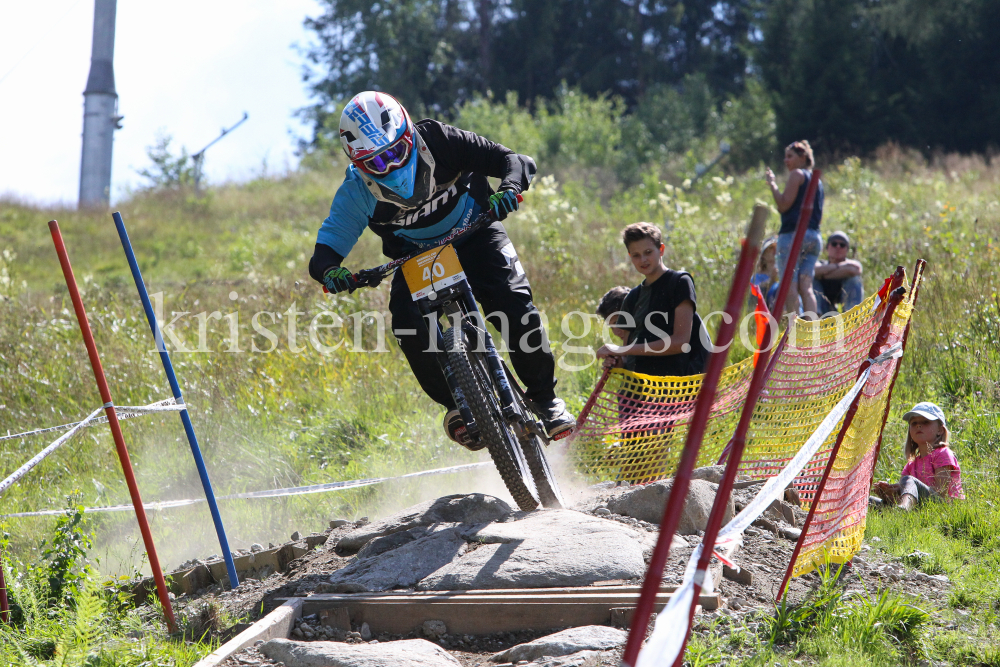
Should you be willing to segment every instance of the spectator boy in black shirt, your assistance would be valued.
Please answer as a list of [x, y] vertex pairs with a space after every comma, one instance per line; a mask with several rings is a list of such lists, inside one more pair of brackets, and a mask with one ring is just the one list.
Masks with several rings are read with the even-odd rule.
[[644, 278], [643, 282], [628, 293], [621, 309], [630, 317], [619, 316], [617, 328], [632, 328], [625, 346], [604, 345], [596, 353], [599, 358], [612, 359], [611, 365], [620, 365], [637, 373], [661, 376], [685, 376], [703, 373], [708, 353], [701, 339], [702, 322], [696, 311], [695, 288], [690, 274], [671, 270], [664, 265], [662, 258], [665, 248], [660, 230], [650, 223], [642, 222], [627, 226], [622, 233], [622, 238], [634, 267]]

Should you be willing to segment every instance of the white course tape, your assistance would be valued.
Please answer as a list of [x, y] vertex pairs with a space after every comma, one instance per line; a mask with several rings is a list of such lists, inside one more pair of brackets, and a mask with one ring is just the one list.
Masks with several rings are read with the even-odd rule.
[[[19, 434], [0, 437], [1, 440], [24, 437], [35, 434], [69, 428], [70, 430], [42, 450], [22, 466], [12, 473], [0, 483], [0, 495], [48, 456], [59, 448], [82, 428], [100, 423], [106, 423], [109, 419], [104, 415], [98, 416], [111, 405], [106, 404], [93, 412], [82, 421], [66, 425]], [[127, 419], [151, 412], [176, 411], [185, 409], [183, 405], [174, 405], [174, 399], [170, 398], [147, 406], [124, 406], [115, 410], [120, 419]]]
[[[177, 404], [174, 398], [169, 398], [144, 406], [115, 406], [118, 419], [123, 420], [144, 414], [157, 412], [180, 411], [188, 408], [183, 403]], [[75, 422], [58, 426], [45, 428], [14, 434], [0, 435], [0, 441], [24, 438], [44, 433], [53, 432], [69, 429], [81, 424], [83, 422]], [[107, 422], [107, 416], [101, 416], [83, 425], [88, 426]], [[103, 406], [98, 410], [104, 410], [107, 406]]]
[[[830, 412], [796, 454], [786, 465], [779, 474], [769, 479], [750, 503], [719, 532], [716, 541], [717, 546], [734, 542], [741, 539], [743, 532], [777, 499], [782, 496], [784, 490], [800, 473], [807, 463], [811, 460], [839, 423], [867, 382], [873, 365], [902, 356], [901, 344], [897, 343], [872, 360], [872, 365], [862, 373], [855, 384]], [[653, 632], [648, 642], [641, 650], [635, 667], [658, 667], [673, 665], [689, 632], [688, 619], [693, 598], [696, 569], [703, 550], [703, 544], [699, 544], [691, 554], [681, 585], [674, 591], [668, 604], [657, 616]]]
[[61, 446], [80, 430], [91, 422], [95, 420], [104, 409], [102, 407], [95, 410], [83, 420], [75, 424], [70, 431], [66, 433], [42, 450], [26, 463], [15, 471], [0, 483], [0, 494], [2, 494], [12, 485], [20, 479], [49, 455]]
[[[334, 491], [369, 486], [386, 482], [439, 474], [461, 472], [492, 465], [488, 462], [467, 464], [406, 474], [398, 477], [361, 479], [305, 486], [241, 493], [219, 496], [218, 500], [282, 497]], [[205, 499], [183, 499], [170, 501], [144, 503], [144, 509], [154, 511], [169, 509], [205, 502]], [[59, 516], [65, 513], [65, 508], [0, 515], [0, 518], [51, 516]], [[84, 509], [84, 513], [106, 513], [132, 511], [134, 506], [128, 504]]]

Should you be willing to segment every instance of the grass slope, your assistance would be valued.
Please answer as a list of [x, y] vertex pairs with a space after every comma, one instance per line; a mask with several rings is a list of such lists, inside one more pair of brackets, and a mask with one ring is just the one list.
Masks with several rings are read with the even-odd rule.
[[[203, 326], [203, 348], [173, 355], [217, 492], [224, 493], [403, 473], [478, 459], [449, 445], [439, 429], [440, 410], [422, 395], [390, 335], [379, 353], [369, 312], [386, 310], [387, 287], [333, 298], [324, 296], [305, 272], [316, 231], [342, 175], [336, 171], [301, 171], [280, 178], [220, 187], [199, 198], [186, 191], [142, 192], [119, 204], [151, 292], [160, 293], [167, 322], [184, 311], [173, 330], [188, 349], [196, 349]], [[1000, 427], [1000, 314], [996, 268], [1000, 255], [1000, 169], [973, 158], [948, 158], [931, 165], [905, 155], [868, 165], [853, 158], [827, 168], [824, 230], [844, 229], [854, 238], [870, 291], [900, 263], [910, 269], [918, 256], [928, 260], [927, 277], [893, 403], [878, 478], [893, 478], [901, 468], [902, 414], [914, 401], [933, 400], [944, 406], [966, 481], [967, 503], [871, 518], [868, 530], [890, 554], [902, 557], [916, 549], [934, 554], [926, 567], [958, 581], [950, 606], [971, 612], [976, 632], [946, 641], [947, 632], [904, 652], [967, 665], [995, 654], [1000, 578], [995, 567]], [[41, 209], [6, 200], [0, 207], [0, 434], [74, 421], [100, 404], [45, 223], [51, 217], [60, 221], [84, 296], [116, 404], [138, 404], [169, 395], [110, 217], [103, 213]], [[591, 313], [601, 294], [614, 284], [636, 284], [617, 235], [622, 225], [644, 219], [667, 229], [667, 264], [694, 274], [701, 313], [722, 309], [740, 237], [755, 200], [768, 196], [759, 173], [707, 179], [688, 192], [650, 174], [639, 185], [597, 198], [586, 178], [539, 181], [507, 225], [534, 288], [536, 302], [548, 317], [561, 395], [577, 409], [585, 401], [598, 370], [576, 346], [596, 344], [599, 336], [579, 315], [563, 322], [566, 312]], [[127, 503], [128, 497], [106, 428], [91, 428], [4, 495], [4, 513], [64, 506], [67, 495], [86, 506]], [[318, 528], [335, 515], [353, 516], [402, 505], [429, 491], [417, 484], [395, 484], [335, 494], [225, 503], [222, 508], [234, 549]], [[125, 430], [141, 489], [147, 501], [201, 496], [200, 485], [178, 420], [169, 415], [126, 423]], [[204, 505], [150, 514], [165, 565], [219, 551]], [[91, 518], [104, 575], [130, 571], [139, 564], [135, 520], [120, 513]], [[43, 560], [38, 543], [56, 527], [50, 517], [7, 520], [8, 550], [26, 562]], [[291, 313], [299, 330], [326, 308], [338, 313], [344, 325], [321, 331], [316, 342], [341, 347], [322, 353], [301, 338], [302, 350], [288, 349]], [[819, 664], [853, 664], [834, 635], [819, 627], [802, 655]], [[0, 471], [14, 470], [50, 440], [41, 435], [0, 445]], [[494, 479], [446, 476], [425, 483], [436, 493], [496, 487]], [[346, 262], [353, 269], [380, 263], [378, 241], [367, 233]], [[264, 310], [257, 322], [273, 332], [275, 344], [254, 329], [253, 317]], [[762, 664], [785, 664], [762, 648]]]

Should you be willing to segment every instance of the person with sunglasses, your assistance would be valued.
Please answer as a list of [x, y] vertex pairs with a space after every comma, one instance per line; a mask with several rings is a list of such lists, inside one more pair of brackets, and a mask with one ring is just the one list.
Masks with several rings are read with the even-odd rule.
[[862, 276], [863, 267], [859, 261], [847, 258], [850, 242], [848, 235], [842, 231], [834, 231], [828, 238], [826, 249], [828, 259], [825, 263], [817, 262], [814, 271], [814, 291], [817, 300], [818, 314], [836, 313], [837, 304], [842, 305], [843, 313], [860, 304], [864, 296]]
[[[554, 358], [523, 267], [501, 221], [518, 208], [517, 195], [527, 190], [537, 168], [533, 160], [485, 138], [429, 118], [413, 123], [406, 110], [394, 97], [381, 92], [365, 91], [352, 98], [342, 111], [339, 128], [342, 147], [350, 161], [344, 180], [334, 196], [330, 212], [318, 231], [315, 249], [309, 265], [310, 275], [332, 293], [354, 290], [353, 273], [342, 265], [366, 227], [381, 237], [383, 254], [392, 260], [433, 245], [441, 238], [474, 222], [484, 212], [493, 209], [499, 220], [453, 243], [474, 294], [486, 313], [486, 319], [503, 334], [515, 372], [526, 388], [526, 395], [543, 417], [544, 426], [553, 440], [569, 435], [576, 421], [555, 393]], [[447, 436], [465, 447], [472, 445], [436, 358], [436, 345], [430, 341], [421, 315], [400, 271], [392, 279], [389, 303], [393, 332], [424, 393], [446, 408], [445, 429]], [[494, 193], [486, 177], [501, 179]]]

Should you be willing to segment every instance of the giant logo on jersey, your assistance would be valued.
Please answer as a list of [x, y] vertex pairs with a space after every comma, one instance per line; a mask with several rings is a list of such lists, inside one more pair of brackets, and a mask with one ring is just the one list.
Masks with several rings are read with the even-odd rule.
[[428, 201], [420, 208], [412, 211], [405, 215], [401, 215], [394, 219], [391, 224], [398, 226], [408, 227], [416, 223], [422, 218], [428, 216], [437, 211], [439, 207], [447, 204], [451, 198], [456, 196], [458, 192], [457, 186], [453, 184], [432, 199]]

